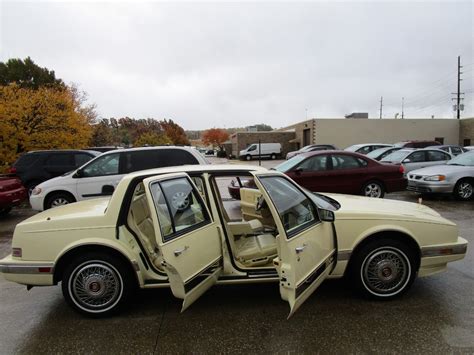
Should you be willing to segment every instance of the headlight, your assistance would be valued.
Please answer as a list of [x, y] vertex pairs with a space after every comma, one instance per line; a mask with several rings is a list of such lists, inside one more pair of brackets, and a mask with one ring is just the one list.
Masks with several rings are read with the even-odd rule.
[[32, 195], [39, 195], [41, 193], [42, 189], [38, 187], [35, 187], [32, 192]]
[[434, 176], [429, 176], [423, 179], [426, 181], [444, 181], [446, 178], [446, 176], [442, 175], [432, 175]]

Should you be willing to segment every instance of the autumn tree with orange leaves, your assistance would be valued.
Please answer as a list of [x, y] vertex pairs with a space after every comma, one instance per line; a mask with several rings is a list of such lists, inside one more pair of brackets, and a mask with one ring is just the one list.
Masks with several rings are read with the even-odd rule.
[[229, 139], [229, 135], [225, 130], [217, 128], [213, 128], [203, 132], [201, 139], [204, 144], [207, 145], [211, 145], [214, 147], [219, 147], [222, 151], [223, 143]]
[[86, 147], [91, 134], [91, 129], [90, 125], [95, 118], [94, 106], [84, 105], [85, 96], [74, 87], [62, 86], [41, 86], [37, 88], [22, 87], [14, 83], [0, 86], [0, 170], [4, 170], [7, 165], [11, 165], [21, 153], [27, 152], [32, 150], [49, 149], [82, 148]]

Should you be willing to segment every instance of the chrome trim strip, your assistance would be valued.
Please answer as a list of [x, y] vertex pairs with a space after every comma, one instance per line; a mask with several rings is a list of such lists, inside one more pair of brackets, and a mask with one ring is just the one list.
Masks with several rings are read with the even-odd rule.
[[[41, 264], [0, 264], [0, 273], [19, 274], [33, 274], [48, 275], [53, 274], [54, 270], [54, 263], [43, 263]], [[40, 272], [38, 269], [41, 268], [51, 268], [50, 272]]]
[[453, 245], [449, 245], [430, 247], [422, 247], [421, 250], [421, 257], [427, 257], [444, 256], [462, 254], [466, 254], [467, 250], [467, 244], [457, 244]]
[[352, 250], [339, 250], [338, 253], [338, 261], [345, 261], [350, 259], [352, 252]]

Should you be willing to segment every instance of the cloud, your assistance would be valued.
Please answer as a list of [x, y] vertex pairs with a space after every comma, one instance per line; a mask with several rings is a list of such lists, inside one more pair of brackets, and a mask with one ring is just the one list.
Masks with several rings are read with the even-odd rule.
[[[452, 117], [451, 94], [456, 88], [456, 57], [461, 54], [464, 64], [474, 63], [472, 2], [412, 2], [214, 3], [193, 3], [147, 2], [114, 4], [87, 2], [78, 3], [48, 2], [44, 3], [2, 2], [0, 60], [30, 56], [40, 65], [56, 71], [57, 75], [66, 81], [78, 83], [87, 92], [102, 116], [172, 118], [188, 130], [222, 126], [231, 127], [264, 122], [278, 128], [304, 119], [308, 108], [308, 117], [340, 117], [352, 111], [368, 111], [372, 117], [378, 117], [379, 97], [384, 96], [384, 116], [391, 117], [401, 110], [401, 98], [405, 96], [405, 115], [409, 117], [436, 116]], [[463, 89], [466, 93], [466, 115], [474, 116], [473, 73], [474, 65], [464, 67]]]

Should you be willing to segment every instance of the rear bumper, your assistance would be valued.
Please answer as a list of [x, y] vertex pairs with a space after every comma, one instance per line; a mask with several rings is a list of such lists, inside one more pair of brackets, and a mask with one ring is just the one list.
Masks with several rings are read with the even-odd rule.
[[409, 180], [407, 186], [407, 190], [416, 192], [421, 193], [452, 193], [454, 187], [449, 183], [432, 182], [418, 181]]
[[0, 273], [6, 280], [26, 285], [35, 285], [40, 286], [49, 285], [53, 285], [54, 263], [50, 262], [37, 262], [17, 260], [13, 259], [11, 255], [10, 255], [0, 261]]
[[3, 208], [16, 206], [22, 203], [27, 197], [27, 191], [25, 187], [21, 186], [20, 188], [14, 190], [4, 191], [0, 192], [0, 208]]
[[418, 274], [421, 277], [430, 275], [444, 271], [447, 267], [447, 263], [462, 259], [466, 256], [468, 241], [461, 237], [459, 237], [456, 243], [429, 246], [421, 248], [421, 259], [420, 268]]

